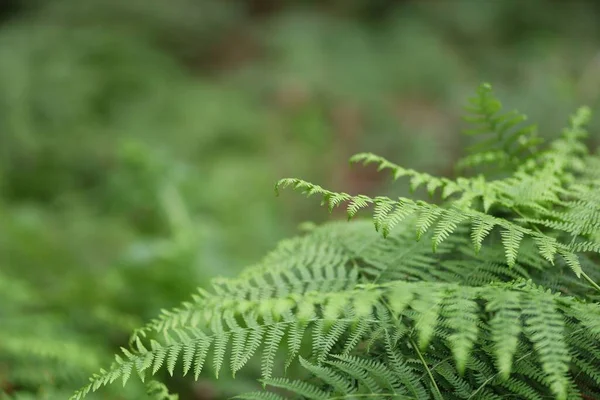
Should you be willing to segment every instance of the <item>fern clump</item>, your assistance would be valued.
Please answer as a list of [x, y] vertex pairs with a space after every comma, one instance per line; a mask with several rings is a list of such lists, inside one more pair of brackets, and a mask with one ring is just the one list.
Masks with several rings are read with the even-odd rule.
[[[118, 379], [125, 383], [135, 373], [143, 380], [163, 369], [170, 374], [192, 374], [197, 379], [207, 366], [218, 376], [226, 368], [235, 375], [253, 357], [261, 358], [263, 391], [240, 394], [243, 399], [330, 398], [481, 399], [524, 398], [588, 399], [600, 397], [600, 304], [600, 267], [597, 256], [600, 251], [600, 157], [588, 153], [584, 141], [591, 110], [582, 107], [574, 114], [560, 138], [545, 144], [532, 126], [523, 125], [525, 117], [516, 112], [503, 113], [489, 85], [481, 85], [468, 110], [475, 127], [467, 133], [479, 140], [458, 166], [472, 170], [484, 165], [490, 173], [452, 179], [437, 177], [400, 166], [371, 153], [357, 154], [351, 161], [377, 165], [380, 170], [390, 171], [395, 179], [408, 178], [413, 191], [423, 186], [433, 199], [429, 201], [334, 192], [300, 179], [282, 179], [275, 188], [293, 187], [309, 196], [317, 194], [328, 208], [345, 207], [350, 220], [362, 209], [372, 208], [372, 221], [334, 222], [316, 228], [304, 236], [283, 241], [257, 265], [247, 269], [237, 279], [215, 279], [213, 292], [200, 291], [178, 309], [166, 311], [133, 334], [129, 345], [108, 369], [99, 371], [73, 398], [78, 399]], [[293, 373], [292, 365], [301, 367], [305, 374]]]

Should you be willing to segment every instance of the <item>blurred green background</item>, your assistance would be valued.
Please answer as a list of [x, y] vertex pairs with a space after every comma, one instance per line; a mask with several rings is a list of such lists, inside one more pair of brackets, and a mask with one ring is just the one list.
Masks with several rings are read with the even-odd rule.
[[[438, 174], [453, 174], [452, 163], [463, 153], [461, 106], [480, 81], [490, 81], [507, 106], [526, 112], [547, 138], [559, 135], [571, 111], [584, 103], [597, 110], [600, 103], [600, 3], [592, 1], [356, 0], [71, 0], [5, 0], [0, 3], [0, 389], [2, 398], [35, 399], [64, 399], [86, 382], [86, 377], [110, 361], [118, 347], [126, 344], [130, 331], [160, 311], [188, 298], [197, 286], [206, 286], [213, 275], [232, 276], [244, 266], [256, 262], [280, 239], [297, 233], [299, 222], [327, 220], [326, 212], [294, 195], [275, 198], [272, 184], [281, 177], [298, 176], [347, 193], [403, 193], [370, 168], [348, 167], [346, 159], [358, 151], [373, 151], [400, 164]], [[213, 380], [208, 370], [199, 383], [177, 378], [164, 381], [184, 399], [220, 399], [257, 387], [258, 369], [249, 368], [235, 380]], [[94, 396], [98, 399], [144, 399], [144, 387], [133, 384], [122, 390], [118, 384]], [[593, 146], [599, 145], [597, 134], [591, 140]]]

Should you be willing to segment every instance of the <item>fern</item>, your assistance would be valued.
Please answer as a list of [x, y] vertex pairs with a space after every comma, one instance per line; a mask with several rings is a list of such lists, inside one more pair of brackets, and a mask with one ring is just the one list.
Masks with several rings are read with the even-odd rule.
[[218, 378], [227, 367], [234, 376], [253, 358], [260, 359], [264, 390], [242, 394], [237, 398], [275, 400], [286, 398], [335, 399], [360, 397], [421, 399], [594, 398], [600, 391], [600, 307], [598, 303], [600, 206], [598, 175], [588, 167], [598, 162], [598, 157], [589, 155], [582, 142], [590, 111], [584, 107], [575, 114], [560, 138], [543, 146], [532, 127], [520, 127], [525, 118], [516, 112], [504, 113], [488, 85], [482, 85], [471, 103], [473, 129], [467, 133], [484, 139], [462, 163], [473, 167], [492, 160], [503, 173], [491, 179], [482, 175], [454, 179], [440, 178], [406, 169], [368, 152], [354, 156], [351, 161], [377, 164], [379, 170], [390, 170], [395, 180], [408, 176], [412, 190], [424, 186], [431, 196], [438, 194], [439, 202], [335, 192], [297, 178], [282, 179], [275, 190], [291, 187], [309, 196], [318, 195], [329, 210], [343, 206], [351, 220], [363, 209], [372, 208], [373, 230], [370, 221], [330, 222], [303, 236], [282, 241], [273, 252], [235, 278], [213, 280], [213, 291], [200, 291], [177, 309], [167, 311], [132, 334], [129, 349], [123, 349], [111, 366], [92, 376], [90, 383], [72, 396], [75, 400], [117, 380], [125, 383], [136, 374], [143, 380], [164, 370], [172, 375], [192, 373], [197, 380], [207, 365]]
[[475, 96], [469, 99], [469, 105], [466, 109], [470, 115], [466, 116], [465, 120], [474, 124], [473, 128], [466, 130], [465, 134], [483, 138], [477, 144], [472, 147], [473, 153], [458, 162], [460, 168], [477, 166], [485, 163], [496, 164], [501, 167], [520, 165], [521, 161], [536, 154], [536, 146], [541, 143], [541, 139], [537, 136], [537, 129], [535, 125], [521, 125], [528, 118], [516, 111], [502, 112], [502, 103], [494, 96], [491, 85], [484, 83], [478, 88]]

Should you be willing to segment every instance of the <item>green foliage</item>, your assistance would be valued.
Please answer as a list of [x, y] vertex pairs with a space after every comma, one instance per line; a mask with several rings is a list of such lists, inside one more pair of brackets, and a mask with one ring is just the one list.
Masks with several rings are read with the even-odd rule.
[[[466, 109], [471, 114], [464, 119], [473, 124], [474, 128], [465, 131], [466, 135], [483, 136], [483, 140], [475, 144], [471, 150], [471, 155], [457, 162], [459, 168], [471, 167], [486, 163], [498, 163], [502, 168], [506, 164], [517, 165], [537, 152], [535, 146], [542, 141], [537, 135], [537, 128], [534, 124], [522, 127], [518, 126], [528, 118], [516, 111], [501, 113], [502, 105], [495, 97], [490, 84], [482, 84], [477, 91], [477, 95], [469, 100], [470, 104]], [[492, 136], [486, 140], [485, 136]]]
[[[351, 160], [378, 164], [380, 170], [391, 169], [395, 179], [408, 175], [413, 189], [424, 183], [432, 196], [440, 192], [441, 203], [337, 193], [299, 179], [282, 179], [275, 188], [291, 186], [310, 196], [316, 193], [330, 210], [345, 205], [349, 219], [371, 205], [376, 234], [367, 221], [335, 222], [316, 228], [304, 236], [284, 241], [260, 263], [243, 271], [237, 278], [213, 280], [213, 292], [201, 290], [182, 306], [162, 314], [132, 334], [129, 349], [123, 348], [111, 366], [92, 376], [91, 382], [72, 397], [77, 400], [119, 379], [125, 384], [135, 372], [142, 380], [164, 369], [171, 375], [193, 373], [196, 379], [210, 363], [217, 378], [226, 368], [234, 375], [254, 357], [261, 358], [263, 385], [274, 390], [239, 395], [245, 399], [280, 399], [286, 396], [315, 399], [359, 397], [422, 399], [592, 398], [600, 396], [600, 324], [598, 255], [600, 244], [597, 240], [600, 191], [590, 167], [599, 161], [582, 146], [590, 109], [579, 109], [561, 138], [546, 144], [528, 141], [530, 131], [511, 130], [514, 114], [495, 115], [501, 106], [488, 85], [481, 86], [478, 99], [487, 103], [482, 112], [495, 118], [478, 132], [493, 138], [471, 158], [498, 147], [506, 156], [489, 160], [502, 176], [489, 180], [481, 175], [471, 178], [446, 179], [404, 168], [371, 154], [359, 154]], [[306, 373], [296, 377], [292, 366], [301, 367]], [[512, 142], [525, 145], [513, 151]]]
[[[0, 274], [0, 298], [3, 305], [0, 314], [2, 325], [0, 332], [0, 365], [9, 367], [0, 369], [3, 399], [25, 399], [29, 398], [48, 399], [58, 399], [67, 397], [72, 390], [72, 383], [83, 379], [106, 362], [106, 349], [93, 340], [91, 334], [83, 335], [75, 329], [61, 313], [51, 309], [37, 298], [32, 287], [25, 282]], [[125, 393], [134, 396], [143, 396], [144, 392], [139, 385], [132, 385]], [[108, 318], [113, 326], [118, 324], [120, 315], [114, 314]], [[36, 388], [31, 398], [23, 388]], [[118, 396], [122, 391], [110, 390], [111, 396]], [[90, 316], [91, 324], [95, 316]], [[15, 391], [14, 396], [8, 396]]]
[[[277, 176], [272, 172], [268, 146], [262, 133], [267, 129], [265, 114], [247, 93], [201, 78], [195, 79], [174, 55], [162, 49], [154, 39], [178, 42], [163, 31], [178, 35], [185, 31], [181, 5], [186, 2], [198, 17], [198, 6], [186, 1], [167, 5], [163, 2], [91, 2], [53, 1], [28, 9], [26, 15], [2, 22], [0, 33], [0, 220], [0, 270], [7, 287], [25, 291], [22, 299], [2, 297], [0, 311], [0, 392], [11, 398], [65, 399], [79, 386], [82, 379], [110, 360], [115, 350], [127, 343], [127, 334], [161, 308], [178, 304], [196, 286], [218, 272], [232, 275], [243, 264], [265, 252], [288, 225], [275, 220], [277, 200], [259, 186], [269, 187]], [[248, 197], [252, 216], [241, 224], [242, 214], [229, 213], [240, 190]], [[142, 399], [147, 391], [142, 385], [131, 385], [125, 390], [108, 391], [109, 398]], [[221, 16], [209, 15], [204, 1], [202, 17], [220, 25]], [[187, 27], [212, 25], [190, 21]], [[216, 182], [238, 182], [217, 188]]]
[[[575, 122], [563, 139], [522, 152], [510, 145], [511, 163], [486, 169], [485, 179], [444, 179], [462, 147], [450, 132], [458, 129], [457, 100], [481, 78], [505, 83], [495, 89], [515, 107], [528, 110], [546, 139], [561, 134], [556, 129], [576, 102], [598, 105], [597, 32], [594, 3], [571, 2], [549, 7], [541, 0], [522, 2], [448, 2], [340, 0], [314, 1], [128, 0], [10, 0], [0, 4], [0, 265], [3, 285], [0, 304], [0, 398], [65, 399], [127, 342], [128, 333], [162, 308], [178, 304], [197, 285], [207, 288], [213, 275], [233, 276], [306, 217], [317, 223], [328, 214], [314, 212], [315, 204], [291, 195], [282, 203], [268, 189], [277, 177], [292, 174], [352, 193], [372, 194], [383, 181], [371, 168], [345, 169], [342, 161], [361, 148], [376, 152], [415, 168], [405, 173], [415, 189], [422, 186], [455, 199], [475, 190], [474, 207], [503, 219], [509, 194], [522, 199], [526, 191], [556, 201], [535, 178], [517, 186], [507, 180], [500, 188], [489, 184], [493, 178], [510, 176], [520, 164], [516, 158], [547, 149], [577, 149], [582, 157], [572, 159], [573, 178], [585, 185], [597, 185], [600, 160], [575, 143], [584, 126]], [[424, 192], [411, 197], [403, 184], [384, 189], [392, 200], [378, 203], [376, 225], [389, 237], [364, 249], [361, 234], [350, 245], [375, 264], [349, 259], [376, 281], [441, 279], [470, 286], [526, 278], [573, 297], [588, 283], [565, 271], [558, 282], [542, 257], [552, 258], [559, 269], [569, 269], [552, 242], [542, 242], [537, 253], [535, 239], [524, 233], [512, 268], [507, 268], [503, 241], [512, 248], [519, 235], [481, 218], [456, 220], [433, 206], [403, 217], [409, 206], [389, 221], [398, 196], [426, 199]], [[286, 364], [289, 382], [320, 371], [327, 388], [314, 378], [309, 382], [325, 392], [347, 388], [347, 374], [338, 366], [326, 376], [328, 341], [313, 352], [311, 324], [262, 331], [262, 345], [239, 372], [245, 358], [228, 359], [234, 343], [242, 349], [242, 333], [219, 342], [224, 361], [213, 361], [215, 341], [207, 347], [202, 373], [197, 362], [201, 349], [187, 347], [168, 355], [154, 376], [183, 398], [218, 398], [259, 389], [256, 378], [279, 379]], [[523, 215], [539, 222], [513, 221], [530, 230], [534, 224], [545, 233], [582, 229], [592, 239], [571, 244], [569, 237], [556, 237], [562, 243], [592, 250], [600, 235], [594, 231], [595, 212], [574, 205], [571, 215]], [[456, 359], [469, 371], [464, 355], [479, 348], [471, 342], [482, 330], [468, 314], [462, 319], [438, 296], [412, 305], [408, 310], [430, 307], [465, 326], [465, 332], [448, 328], [456, 341]], [[152, 381], [147, 388], [135, 381], [121, 389], [118, 384], [88, 396], [98, 398], [141, 399], [146, 394], [169, 397], [166, 387]], [[363, 346], [381, 350], [377, 334], [364, 341], [373, 326], [360, 320], [345, 342], [329, 350], [353, 358]], [[435, 313], [427, 313], [413, 342], [436, 344]], [[478, 262], [475, 268], [464, 269], [461, 259], [446, 260], [443, 268], [430, 269], [456, 246]], [[421, 383], [417, 380], [401, 380], [417, 398], [427, 398], [432, 383]], [[596, 281], [594, 258], [577, 252], [583, 271]], [[483, 142], [496, 136], [494, 132], [464, 136], [465, 145]], [[394, 251], [404, 269], [387, 268], [389, 261], [378, 254]], [[513, 354], [512, 331], [525, 335], [526, 328], [514, 326], [501, 344]], [[595, 375], [594, 364], [585, 358], [571, 360], [579, 368]], [[472, 308], [474, 300], [453, 294], [457, 304]], [[309, 249], [305, 246], [281, 256], [279, 263]], [[165, 345], [160, 335], [149, 329], [144, 345], [152, 338]], [[498, 368], [512, 364], [509, 356], [492, 362]], [[413, 368], [398, 358], [392, 365], [394, 369]], [[385, 247], [393, 240], [402, 250]], [[302, 225], [308, 232], [315, 228], [312, 222]], [[507, 131], [518, 132], [523, 123]], [[509, 309], [520, 314], [521, 305]], [[464, 172], [477, 174], [476, 166]]]

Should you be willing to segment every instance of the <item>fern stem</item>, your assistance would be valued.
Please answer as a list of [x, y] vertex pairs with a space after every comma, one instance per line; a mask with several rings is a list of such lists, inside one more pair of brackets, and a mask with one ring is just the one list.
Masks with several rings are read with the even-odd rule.
[[427, 364], [422, 355], [418, 347], [415, 342], [411, 339], [410, 340], [411, 344], [415, 350], [420, 360], [425, 368], [430, 379], [440, 399], [444, 398], [443, 397], [438, 387], [430, 369]]
[[600, 292], [600, 286], [595, 282], [584, 272], [581, 273], [581, 274], [584, 279], [594, 288], [599, 292]]

